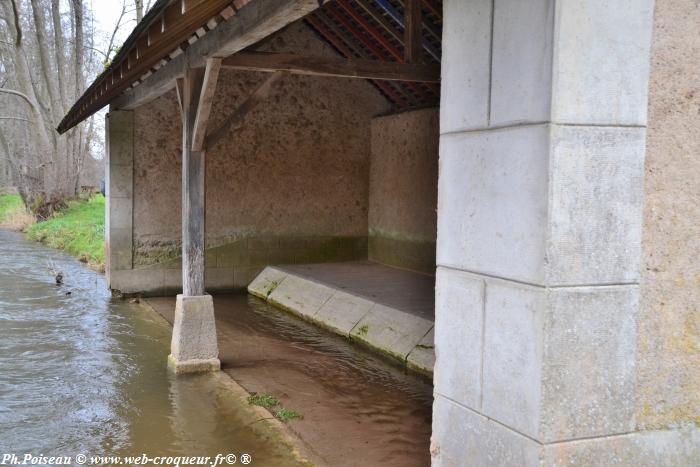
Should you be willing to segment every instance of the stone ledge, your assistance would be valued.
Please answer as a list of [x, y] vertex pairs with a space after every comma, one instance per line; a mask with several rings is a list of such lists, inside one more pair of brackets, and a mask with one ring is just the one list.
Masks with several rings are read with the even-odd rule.
[[375, 302], [288, 272], [268, 265], [248, 286], [249, 293], [267, 301], [271, 304], [335, 333], [349, 338], [371, 349], [400, 361], [410, 369], [431, 376], [435, 359], [433, 341], [433, 321], [428, 320]]

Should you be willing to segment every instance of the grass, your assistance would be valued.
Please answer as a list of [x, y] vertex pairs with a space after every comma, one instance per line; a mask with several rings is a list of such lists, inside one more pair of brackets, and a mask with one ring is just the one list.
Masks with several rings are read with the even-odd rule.
[[0, 223], [4, 222], [12, 213], [18, 210], [24, 210], [24, 206], [20, 196], [17, 194], [0, 194]]
[[105, 211], [105, 198], [99, 193], [86, 201], [73, 201], [69, 202], [68, 208], [54, 215], [48, 219], [30, 226], [26, 231], [28, 238], [41, 242], [51, 247], [64, 250], [99, 271], [104, 271], [105, 251], [105, 237], [104, 233]]
[[262, 394], [252, 393], [247, 399], [249, 404], [263, 407], [271, 411], [276, 418], [283, 422], [287, 422], [296, 419], [303, 419], [303, 415], [295, 410], [289, 409], [282, 407], [280, 401], [275, 397], [266, 393]]
[[267, 409], [271, 409], [275, 407], [280, 405], [280, 401], [273, 396], [269, 394], [264, 394], [260, 395], [256, 394], [252, 394], [247, 398], [249, 405], [255, 405], [263, 407]]
[[0, 193], [0, 228], [21, 231], [25, 229], [34, 223], [34, 218], [25, 208], [20, 196], [17, 194], [4, 194]]
[[303, 416], [299, 413], [293, 410], [289, 409], [282, 408], [275, 412], [275, 416], [281, 421], [286, 422], [295, 419], [303, 419]]

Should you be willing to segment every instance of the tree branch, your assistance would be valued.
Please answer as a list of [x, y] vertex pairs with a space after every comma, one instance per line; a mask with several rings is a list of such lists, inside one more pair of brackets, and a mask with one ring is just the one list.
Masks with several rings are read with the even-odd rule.
[[0, 116], [0, 120], [14, 120], [27, 122], [31, 122], [31, 120], [24, 118], [20, 117], [6, 116]]
[[14, 20], [14, 24], [16, 31], [16, 36], [15, 43], [17, 47], [21, 46], [22, 42], [22, 31], [20, 23], [19, 14], [17, 5], [16, 0], [11, 0], [12, 7], [13, 11]]
[[23, 99], [31, 106], [33, 110], [36, 114], [40, 114], [40, 111], [36, 103], [31, 100], [27, 95], [21, 92], [9, 89], [4, 88], [0, 88], [0, 93], [5, 93], [17, 96]]

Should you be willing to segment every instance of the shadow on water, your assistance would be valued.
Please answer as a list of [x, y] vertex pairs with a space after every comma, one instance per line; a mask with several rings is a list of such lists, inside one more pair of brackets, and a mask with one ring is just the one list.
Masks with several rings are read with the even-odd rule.
[[[0, 404], [0, 453], [30, 453], [50, 456], [99, 455], [209, 455], [246, 452], [252, 455], [255, 465], [295, 465], [286, 448], [265, 437], [260, 436], [245, 424], [240, 404], [217, 375], [176, 378], [168, 373], [165, 364], [169, 348], [170, 327], [140, 305], [110, 298], [104, 278], [67, 255], [27, 241], [19, 234], [0, 230]], [[56, 286], [52, 269], [64, 273], [64, 285]]]

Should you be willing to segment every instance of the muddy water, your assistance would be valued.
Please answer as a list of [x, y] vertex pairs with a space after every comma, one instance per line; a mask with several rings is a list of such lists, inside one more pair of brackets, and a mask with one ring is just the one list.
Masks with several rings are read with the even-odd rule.
[[[284, 406], [302, 413], [305, 419], [291, 422], [289, 426], [307, 445], [308, 449], [324, 464], [336, 467], [374, 466], [423, 467], [430, 465], [429, 444], [431, 423], [432, 385], [422, 377], [407, 373], [377, 356], [334, 335], [273, 308], [255, 297], [244, 295], [217, 295], [214, 299], [220, 355], [223, 370], [249, 391], [272, 394], [281, 400]], [[148, 299], [151, 305], [169, 321], [173, 320], [174, 298]]]
[[[169, 348], [170, 328], [162, 319], [143, 306], [110, 299], [103, 276], [89, 270], [68, 256], [23, 239], [21, 235], [0, 230], [0, 455], [13, 453], [23, 457], [25, 453], [48, 456], [105, 455], [155, 456], [235, 454], [250, 453], [256, 465], [284, 466], [295, 465], [286, 447], [254, 432], [243, 415], [244, 410], [221, 381], [222, 376], [174, 377], [167, 372], [165, 363]], [[56, 286], [52, 269], [63, 272], [65, 285]]]

